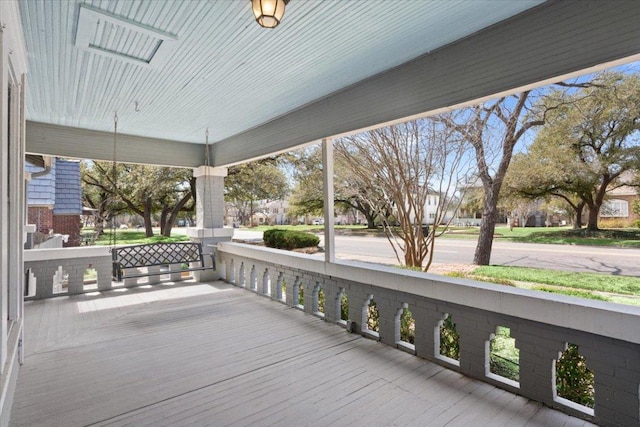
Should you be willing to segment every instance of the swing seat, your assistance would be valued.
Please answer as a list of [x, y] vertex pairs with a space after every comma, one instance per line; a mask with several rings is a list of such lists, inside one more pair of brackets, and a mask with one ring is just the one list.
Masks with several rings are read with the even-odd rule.
[[112, 274], [114, 280], [120, 282], [125, 278], [147, 277], [155, 275], [169, 274], [169, 271], [130, 272], [129, 269], [136, 269], [144, 267], [178, 265], [186, 265], [187, 267], [173, 272], [189, 272], [216, 269], [215, 262], [215, 253], [211, 254], [212, 266], [206, 266], [201, 243], [183, 242], [175, 243], [158, 243], [127, 246], [112, 248], [112, 263], [113, 267]]

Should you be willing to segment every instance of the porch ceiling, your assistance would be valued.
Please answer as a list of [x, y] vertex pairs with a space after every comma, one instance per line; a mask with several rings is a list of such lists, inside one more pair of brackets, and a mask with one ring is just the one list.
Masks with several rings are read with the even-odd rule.
[[230, 164], [327, 137], [422, 113], [640, 53], [639, 2], [621, 1], [613, 8], [603, 2], [526, 0], [505, 2], [501, 0], [443, 1], [436, 0], [346, 1], [292, 0], [281, 25], [274, 30], [262, 29], [253, 21], [249, 1], [112, 0], [47, 2], [23, 0], [20, 5], [30, 70], [27, 103], [27, 148], [30, 152], [110, 159], [114, 112], [119, 113], [118, 131], [138, 138], [125, 139], [122, 160], [192, 166], [202, 165], [202, 144], [208, 126], [216, 165]]

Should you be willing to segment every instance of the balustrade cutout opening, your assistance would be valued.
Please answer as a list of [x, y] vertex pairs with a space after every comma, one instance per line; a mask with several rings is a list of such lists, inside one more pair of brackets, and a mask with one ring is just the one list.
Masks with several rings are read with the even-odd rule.
[[238, 285], [242, 287], [246, 287], [246, 286], [245, 263], [241, 261], [240, 267], [238, 270]]
[[380, 336], [378, 334], [379, 330], [379, 314], [377, 306], [375, 301], [373, 295], [369, 295], [365, 302], [363, 306], [363, 332], [377, 338]]
[[442, 319], [438, 323], [434, 331], [435, 353], [435, 357], [441, 360], [445, 361], [459, 367], [460, 353], [460, 346], [459, 341], [460, 337], [457, 331], [455, 322], [450, 314], [445, 313]]
[[400, 341], [413, 345], [415, 344], [415, 336], [416, 332], [415, 327], [415, 321], [411, 312], [408, 307], [408, 303], [404, 303], [402, 309], [398, 312], [399, 322], [399, 329]]
[[298, 278], [296, 278], [296, 282], [294, 285], [294, 300], [297, 304], [297, 308], [304, 309], [304, 287], [303, 285]]
[[571, 343], [565, 343], [565, 350], [558, 353], [558, 359], [553, 361], [553, 392], [554, 400], [564, 405], [591, 415], [593, 414], [595, 391], [594, 373], [587, 366], [587, 362], [584, 356], [579, 353], [579, 347]]
[[485, 367], [487, 377], [497, 380], [514, 387], [519, 387], [519, 350], [516, 346], [515, 339], [510, 336], [510, 328], [502, 326], [497, 326], [495, 334], [491, 334], [490, 340], [486, 341], [486, 345], [485, 349], [486, 359]]
[[318, 282], [313, 289], [313, 313], [323, 317], [325, 312], [325, 294]]
[[52, 293], [55, 294], [65, 293], [68, 292], [69, 274], [64, 270], [62, 266], [58, 266], [58, 267], [52, 278], [53, 282]]
[[281, 272], [278, 277], [278, 281], [276, 283], [276, 293], [277, 291], [276, 299], [280, 301], [286, 301], [286, 281], [282, 272]]
[[250, 272], [250, 277], [249, 288], [254, 291], [258, 290], [257, 289], [257, 280], [256, 267], [257, 266], [253, 265]]
[[270, 288], [271, 280], [268, 269], [265, 269], [262, 276], [262, 287], [261, 292], [263, 295], [267, 295], [270, 296], [271, 292], [270, 293]]
[[342, 288], [339, 294], [338, 303], [338, 310], [337, 310], [340, 315], [339, 319], [346, 323], [349, 319], [349, 306], [348, 297], [346, 292], [344, 288]]
[[83, 271], [83, 290], [87, 291], [90, 290], [98, 290], [97, 277], [97, 270], [90, 266]]

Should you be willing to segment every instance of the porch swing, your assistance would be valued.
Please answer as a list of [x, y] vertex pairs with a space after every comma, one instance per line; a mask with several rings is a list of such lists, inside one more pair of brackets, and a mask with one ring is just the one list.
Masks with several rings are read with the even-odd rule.
[[[121, 282], [125, 279], [130, 279], [176, 273], [211, 270], [215, 270], [215, 253], [210, 254], [212, 266], [206, 266], [201, 243], [189, 242], [159, 243], [132, 245], [117, 247], [115, 222], [112, 218], [111, 225], [110, 251], [112, 255], [112, 280]], [[116, 156], [117, 144], [117, 129], [118, 117], [116, 112], [114, 117], [113, 151], [112, 170], [112, 185], [114, 189], [113, 194], [117, 193], [117, 160]], [[206, 134], [205, 156], [206, 174], [208, 174], [209, 158], [208, 128]], [[170, 271], [159, 269], [150, 269], [150, 267], [165, 266], [178, 265], [182, 267], [178, 270]], [[141, 273], [140, 268], [147, 268]], [[189, 267], [182, 268], [185, 264]], [[206, 189], [203, 197], [206, 197]]]

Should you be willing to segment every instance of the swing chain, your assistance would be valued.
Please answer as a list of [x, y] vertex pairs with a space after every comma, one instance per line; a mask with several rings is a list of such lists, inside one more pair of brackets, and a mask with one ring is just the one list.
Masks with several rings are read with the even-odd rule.
[[[111, 196], [112, 204], [112, 209], [115, 205], [116, 196], [117, 188], [117, 131], [118, 117], [117, 110], [114, 114], [114, 122], [113, 145], [112, 170], [112, 198]], [[116, 233], [116, 228], [115, 221], [114, 212], [112, 211], [111, 216], [111, 235], [110, 242], [112, 249], [115, 248], [117, 242]]]

